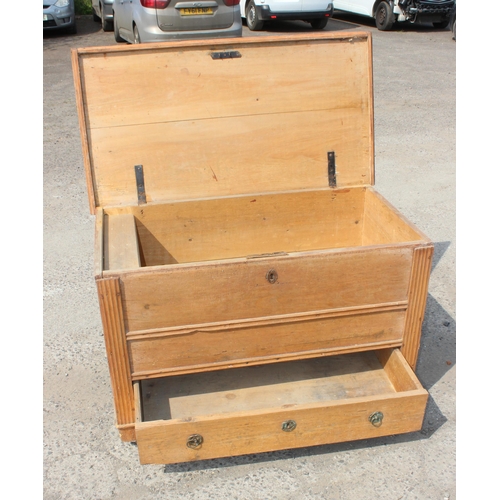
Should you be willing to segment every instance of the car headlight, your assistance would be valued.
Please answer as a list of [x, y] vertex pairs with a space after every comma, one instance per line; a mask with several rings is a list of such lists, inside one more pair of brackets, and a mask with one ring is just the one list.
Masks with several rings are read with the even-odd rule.
[[69, 5], [69, 0], [57, 0], [57, 3], [56, 1], [55, 6], [60, 7], [65, 7]]

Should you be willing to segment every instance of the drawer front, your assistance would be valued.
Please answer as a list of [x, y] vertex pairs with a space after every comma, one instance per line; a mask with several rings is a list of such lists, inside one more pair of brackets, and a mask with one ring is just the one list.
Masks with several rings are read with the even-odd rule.
[[[421, 429], [427, 396], [418, 395], [375, 401], [366, 401], [358, 403], [339, 403], [331, 406], [327, 405], [301, 409], [288, 409], [274, 412], [198, 420], [190, 422], [136, 424], [136, 436], [141, 464], [156, 463], [165, 464], [239, 455], [350, 441], [416, 431]], [[198, 449], [189, 448], [187, 444], [190, 436], [202, 435], [203, 443]], [[370, 415], [380, 411], [384, 416], [382, 425], [378, 428], [370, 423]], [[293, 420], [296, 424], [295, 430], [287, 432], [283, 430], [283, 424]]]
[[212, 325], [201, 325], [196, 328], [186, 328], [160, 333], [134, 335], [130, 333], [127, 337], [132, 375], [133, 380], [195, 370], [212, 370], [217, 367], [247, 365], [286, 359], [360, 350], [376, 346], [393, 347], [401, 345], [405, 319], [405, 306], [400, 305], [391, 310], [374, 311], [368, 310], [358, 313], [343, 313], [302, 315], [263, 321]]
[[[183, 377], [176, 377], [164, 379], [172, 398], [162, 397], [167, 400], [168, 416], [160, 412], [154, 400], [157, 394], [146, 393], [149, 410], [142, 407], [139, 383], [135, 383], [138, 413], [136, 435], [141, 463], [174, 463], [334, 443], [371, 438], [420, 430], [428, 396], [399, 352], [395, 351], [382, 353], [380, 365], [372, 353], [335, 357], [338, 364], [333, 372], [324, 366], [328, 360], [316, 360], [304, 369], [304, 361], [289, 363], [290, 373], [272, 371], [269, 367], [255, 376], [249, 371], [253, 368], [240, 369], [242, 384], [238, 385], [238, 374], [231, 374], [225, 390], [202, 374], [211, 391], [203, 391], [203, 378], [195, 383], [196, 390], [187, 390], [182, 386]], [[148, 413], [157, 420], [143, 421], [143, 413]], [[154, 392], [151, 381], [146, 381], [145, 390]], [[208, 414], [221, 408], [232, 413]], [[273, 372], [276, 378], [270, 381], [264, 378]]]
[[136, 332], [189, 325], [197, 325], [254, 318], [265, 318], [314, 311], [322, 311], [380, 305], [407, 301], [413, 247], [388, 247], [384, 248], [314, 252], [273, 258], [251, 259], [189, 265], [168, 266], [149, 271], [125, 273], [120, 276], [121, 281], [126, 332]]

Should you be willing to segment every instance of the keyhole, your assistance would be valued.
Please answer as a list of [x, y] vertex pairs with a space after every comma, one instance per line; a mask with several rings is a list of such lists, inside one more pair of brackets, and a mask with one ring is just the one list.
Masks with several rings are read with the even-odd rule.
[[277, 272], [273, 269], [272, 269], [268, 271], [266, 275], [266, 279], [267, 279], [269, 283], [273, 284], [277, 281], [278, 277], [278, 276]]

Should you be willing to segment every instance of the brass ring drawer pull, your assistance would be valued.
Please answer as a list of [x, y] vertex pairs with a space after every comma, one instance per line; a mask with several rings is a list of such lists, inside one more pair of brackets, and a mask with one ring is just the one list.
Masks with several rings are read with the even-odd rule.
[[192, 434], [194, 435], [189, 436], [186, 443], [187, 447], [193, 449], [200, 449], [203, 443], [203, 438], [201, 435], [197, 434]]
[[297, 425], [295, 421], [293, 420], [288, 420], [282, 423], [282, 430], [286, 432], [291, 432], [295, 429]]
[[268, 271], [266, 275], [266, 278], [269, 283], [273, 284], [277, 281], [278, 277], [278, 273], [273, 269], [272, 269]]
[[369, 416], [369, 420], [372, 425], [376, 427], [380, 427], [382, 425], [382, 421], [384, 417], [383, 413], [378, 411], [373, 413]]

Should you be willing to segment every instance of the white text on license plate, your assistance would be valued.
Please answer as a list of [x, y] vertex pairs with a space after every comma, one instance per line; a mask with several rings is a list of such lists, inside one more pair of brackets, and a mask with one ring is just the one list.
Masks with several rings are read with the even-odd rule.
[[180, 11], [181, 16], [188, 16], [207, 15], [212, 15], [213, 13], [213, 8], [209, 7], [205, 7], [201, 8], [181, 8]]

